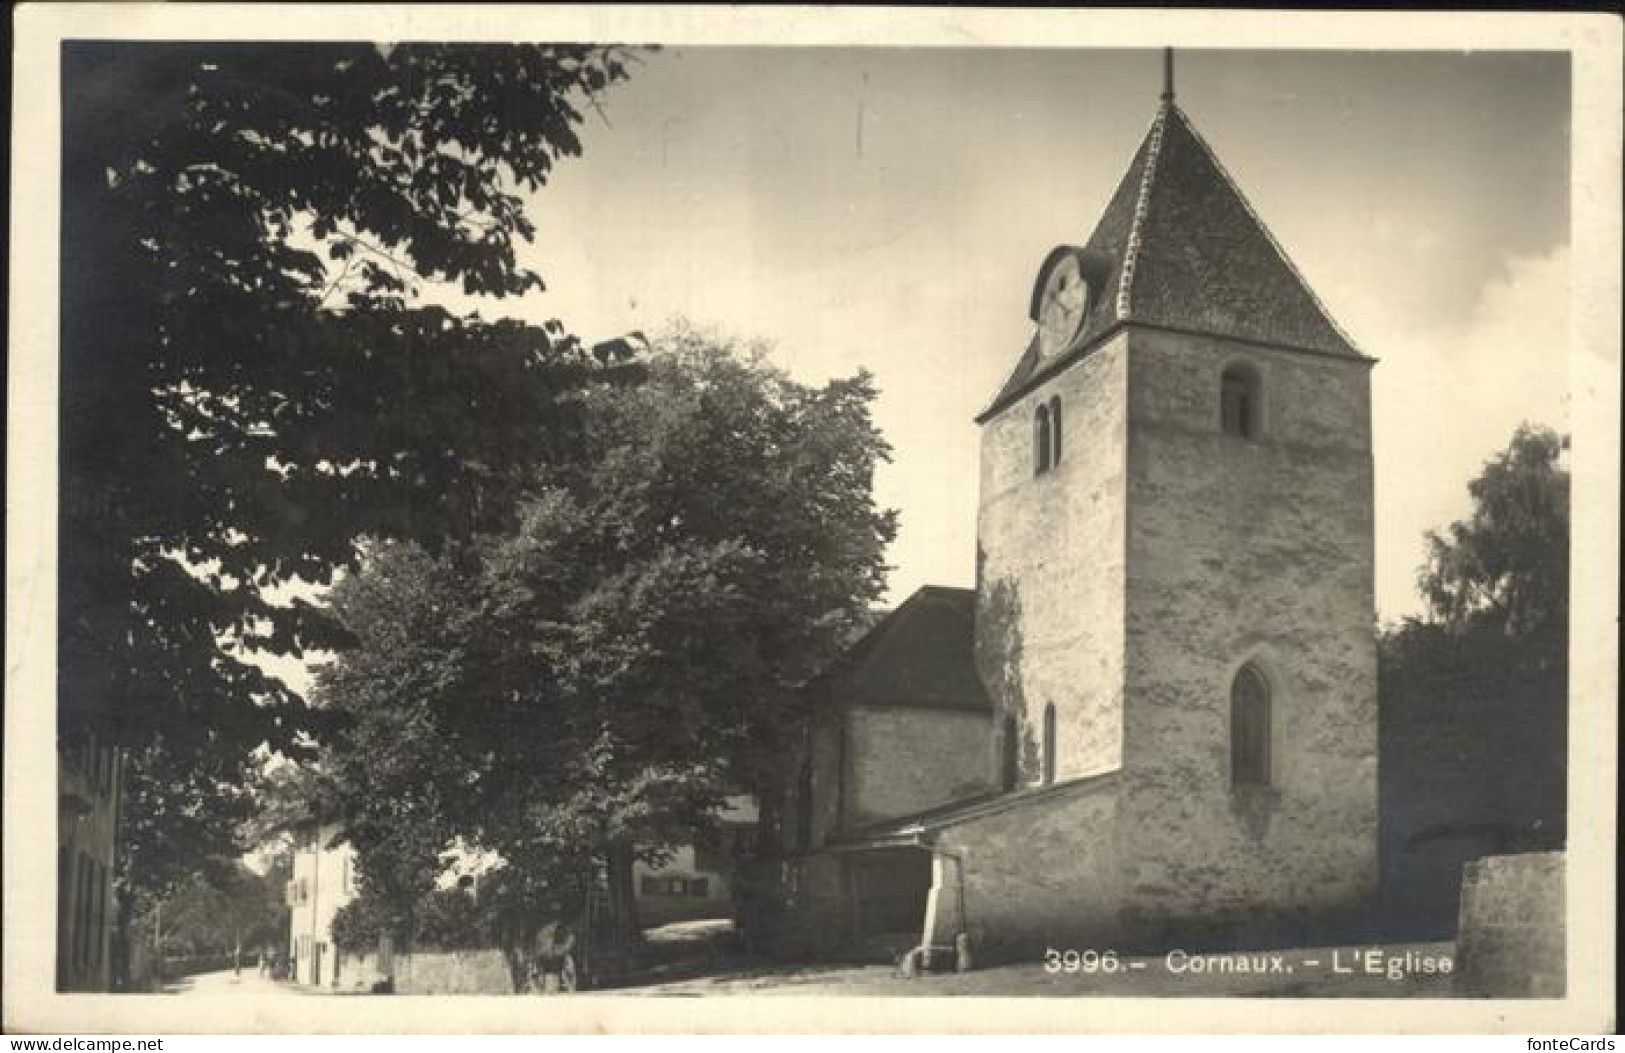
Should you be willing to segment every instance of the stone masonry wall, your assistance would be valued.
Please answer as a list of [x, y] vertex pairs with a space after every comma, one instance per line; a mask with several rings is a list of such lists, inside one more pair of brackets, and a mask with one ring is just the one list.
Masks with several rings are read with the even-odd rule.
[[937, 868], [938, 880], [956, 880], [960, 886], [951, 897], [935, 894], [935, 901], [947, 908], [933, 920], [930, 942], [950, 947], [961, 928], [969, 934], [977, 961], [1023, 960], [1040, 961], [1046, 947], [1103, 948], [1116, 936], [1114, 869], [1109, 850], [1115, 813], [1115, 777], [1108, 776], [1099, 786], [1061, 788], [1002, 811], [971, 819], [937, 833], [932, 848], [953, 858], [957, 865]]
[[[1125, 774], [1117, 840], [1125, 899], [1123, 921], [1150, 942], [1202, 933], [1218, 943], [1255, 944], [1299, 937], [1368, 902], [1377, 879], [1377, 745], [1368, 366], [1360, 361], [1261, 349], [1220, 340], [1135, 330], [1128, 357], [1127, 597]], [[1234, 674], [1251, 660], [1269, 682], [1272, 720], [1270, 787], [1231, 789], [1229, 703]], [[1252, 440], [1225, 435], [1220, 428], [1219, 391], [1222, 370], [1240, 359], [1259, 372], [1264, 403], [1262, 437]]]
[[334, 990], [353, 993], [370, 993], [374, 987], [387, 979], [387, 975], [380, 965], [377, 952], [357, 953], [340, 949], [335, 953], [332, 986]]
[[395, 956], [396, 994], [515, 994], [513, 979], [507, 960], [501, 950], [492, 948], [466, 951], [419, 951]]
[[1488, 857], [1468, 862], [1463, 869], [1457, 955], [1456, 993], [1473, 997], [1516, 997], [1559, 998], [1564, 996], [1566, 970], [1564, 853], [1550, 852]]
[[[1021, 730], [1021, 783], [1032, 784], [1041, 778], [1043, 712], [1047, 703], [1057, 706], [1057, 781], [1114, 770], [1122, 760], [1124, 493], [1124, 420], [1127, 338], [1120, 335], [983, 424], [978, 529], [977, 663], [997, 712], [995, 728], [1002, 732], [1004, 714], [1015, 715]], [[1062, 400], [1063, 450], [1060, 463], [1041, 475], [1034, 475], [1034, 415], [1037, 405], [1057, 394]]]
[[854, 827], [879, 820], [907, 815], [984, 792], [991, 788], [992, 751], [990, 722], [987, 713], [932, 709], [866, 707], [850, 709], [847, 760], [846, 821]]

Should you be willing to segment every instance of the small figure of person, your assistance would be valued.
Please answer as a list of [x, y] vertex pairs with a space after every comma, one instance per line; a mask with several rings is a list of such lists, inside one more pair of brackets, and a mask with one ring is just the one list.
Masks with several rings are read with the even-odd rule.
[[542, 994], [552, 994], [574, 991], [576, 986], [576, 972], [574, 959], [575, 933], [563, 915], [559, 903], [550, 904], [549, 913], [551, 918], [536, 935], [536, 951], [533, 968], [533, 989]]
[[232, 953], [234, 976], [240, 977], [241, 973], [241, 943], [236, 943]]

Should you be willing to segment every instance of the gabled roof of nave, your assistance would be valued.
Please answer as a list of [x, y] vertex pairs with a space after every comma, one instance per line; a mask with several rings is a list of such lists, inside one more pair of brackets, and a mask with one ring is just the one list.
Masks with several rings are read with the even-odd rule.
[[1083, 249], [1107, 262], [1102, 282], [1076, 337], [1066, 349], [1041, 362], [1036, 335], [980, 421], [1012, 401], [1040, 375], [1056, 371], [1121, 323], [1139, 323], [1242, 339], [1325, 354], [1363, 357], [1334, 322], [1187, 117], [1172, 101], [1165, 101]]
[[914, 708], [988, 710], [991, 706], [974, 665], [975, 590], [928, 585], [920, 588], [896, 609], [888, 613], [836, 660], [813, 684], [842, 706], [898, 706]]

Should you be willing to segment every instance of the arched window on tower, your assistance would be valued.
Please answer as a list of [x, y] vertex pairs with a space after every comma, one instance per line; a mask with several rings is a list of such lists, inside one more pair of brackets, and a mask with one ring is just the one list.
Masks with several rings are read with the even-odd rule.
[[1221, 378], [1221, 426], [1225, 434], [1246, 439], [1253, 439], [1259, 436], [1262, 405], [1261, 388], [1257, 372], [1249, 366], [1233, 365], [1224, 371]]
[[1035, 413], [1035, 434], [1034, 441], [1035, 463], [1035, 474], [1042, 474], [1051, 467], [1051, 428], [1049, 406], [1040, 404]]
[[1062, 412], [1061, 401], [1058, 395], [1052, 397], [1048, 403], [1050, 422], [1051, 440], [1050, 445], [1051, 451], [1050, 462], [1052, 466], [1059, 465], [1062, 457], [1063, 442], [1062, 431]]
[[1268, 786], [1271, 781], [1271, 706], [1268, 684], [1257, 668], [1250, 663], [1243, 666], [1237, 673], [1231, 687], [1231, 773], [1233, 786]]
[[1003, 725], [1003, 732], [1001, 742], [1001, 787], [1005, 791], [1015, 790], [1019, 777], [1019, 730], [1015, 716], [1006, 716]]
[[1043, 721], [1044, 734], [1043, 771], [1043, 782], [1047, 784], [1054, 783], [1056, 776], [1057, 744], [1056, 739], [1056, 712], [1054, 704], [1050, 703], [1045, 706]]

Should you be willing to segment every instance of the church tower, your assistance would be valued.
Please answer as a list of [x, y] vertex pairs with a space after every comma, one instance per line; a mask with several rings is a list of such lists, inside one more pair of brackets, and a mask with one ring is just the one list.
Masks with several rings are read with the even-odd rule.
[[1081, 245], [1061, 245], [1042, 260], [1028, 307], [1036, 332], [1008, 379], [981, 416], [976, 662], [996, 712], [992, 763], [1007, 791], [1102, 776], [1115, 783], [1111, 844], [1084, 847], [1114, 855], [1109, 894], [1124, 930], [1149, 931], [1210, 919], [1235, 936], [1354, 907], [1375, 891], [1377, 771], [1370, 367], [1332, 320], [1173, 98], [1171, 61], [1162, 105], [1093, 232]]

